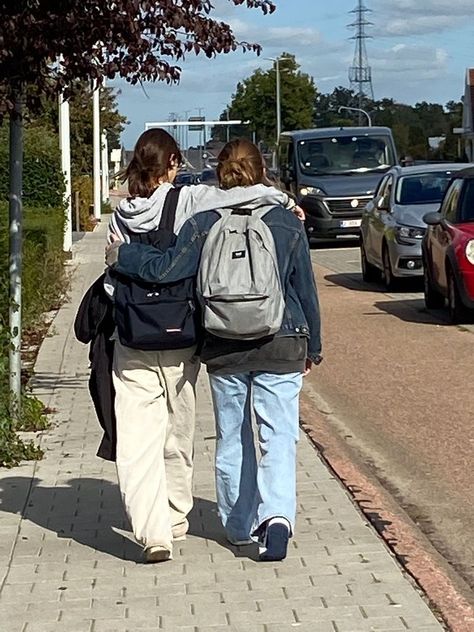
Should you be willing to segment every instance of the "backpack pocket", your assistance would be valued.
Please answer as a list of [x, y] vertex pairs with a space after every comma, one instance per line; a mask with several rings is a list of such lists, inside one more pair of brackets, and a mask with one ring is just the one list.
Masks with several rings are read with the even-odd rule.
[[134, 303], [128, 303], [124, 306], [122, 327], [118, 326], [118, 330], [120, 341], [123, 345], [142, 350], [166, 350], [190, 347], [196, 344], [196, 309], [192, 300], [157, 296], [155, 301], [145, 301]]
[[254, 340], [275, 334], [279, 330], [279, 326], [272, 327], [269, 323], [269, 312], [272, 308], [273, 300], [267, 295], [255, 294], [237, 295], [215, 295], [204, 298], [203, 323], [206, 330], [214, 336], [231, 339]]

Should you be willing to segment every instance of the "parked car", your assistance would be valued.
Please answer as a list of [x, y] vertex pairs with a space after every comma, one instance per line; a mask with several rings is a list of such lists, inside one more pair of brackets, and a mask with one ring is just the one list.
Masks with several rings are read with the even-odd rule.
[[439, 212], [428, 213], [423, 217], [428, 227], [422, 243], [422, 252], [424, 267], [424, 291], [426, 308], [431, 309], [443, 307], [447, 298], [450, 318], [453, 323], [471, 322], [474, 317], [474, 167], [456, 173], [446, 192]]
[[175, 179], [174, 183], [179, 186], [187, 185], [191, 185], [199, 183], [199, 179], [196, 174], [189, 171], [179, 171]]
[[428, 212], [438, 210], [445, 191], [453, 175], [465, 166], [458, 163], [444, 163], [442, 164], [428, 164], [406, 167], [396, 166], [389, 170], [381, 181], [372, 200], [366, 205], [362, 218], [360, 237], [360, 252], [363, 277], [365, 281], [374, 281], [382, 276], [388, 290], [393, 289], [402, 278], [423, 276], [421, 242], [427, 227], [422, 217]]
[[204, 169], [201, 174], [200, 177], [200, 182], [203, 184], [218, 186], [218, 180], [216, 172], [214, 169]]
[[363, 208], [373, 196], [376, 188], [385, 173], [397, 163], [397, 154], [391, 130], [386, 127], [369, 127], [350, 127], [322, 128], [285, 132], [280, 135], [278, 150], [278, 175], [283, 188], [296, 196], [306, 215], [305, 227], [309, 238], [314, 237], [327, 239], [347, 235], [358, 235]]

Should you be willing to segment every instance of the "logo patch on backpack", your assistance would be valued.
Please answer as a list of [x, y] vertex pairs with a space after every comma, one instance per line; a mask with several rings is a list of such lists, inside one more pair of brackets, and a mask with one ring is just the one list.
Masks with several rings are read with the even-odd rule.
[[245, 258], [246, 254], [246, 251], [244, 250], [238, 250], [240, 251], [236, 251], [232, 252], [232, 259], [240, 259]]

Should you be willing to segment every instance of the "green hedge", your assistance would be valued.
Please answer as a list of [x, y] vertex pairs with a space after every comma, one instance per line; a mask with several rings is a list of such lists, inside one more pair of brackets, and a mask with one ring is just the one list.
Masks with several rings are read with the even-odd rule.
[[[23, 328], [26, 335], [41, 324], [44, 313], [58, 305], [64, 293], [66, 285], [66, 278], [64, 269], [63, 238], [65, 215], [63, 207], [51, 208], [27, 207], [24, 211], [23, 234], [22, 306]], [[32, 442], [23, 443], [16, 433], [16, 430], [38, 430], [44, 428], [47, 423], [43, 413], [43, 405], [37, 399], [24, 394], [22, 398], [22, 417], [19, 424], [15, 426], [9, 417], [8, 410], [9, 391], [8, 358], [9, 337], [8, 326], [9, 287], [8, 270], [8, 205], [0, 202], [0, 465], [12, 466], [22, 459], [40, 458], [42, 453]]]
[[[23, 235], [22, 312], [24, 334], [40, 329], [44, 313], [59, 305], [66, 283], [64, 268], [63, 239], [65, 216], [63, 203], [64, 181], [61, 170], [58, 135], [51, 126], [34, 122], [25, 124], [24, 141], [23, 195], [24, 212]], [[7, 121], [0, 129], [0, 465], [12, 466], [22, 459], [40, 458], [42, 453], [32, 442], [23, 442], [17, 434], [17, 430], [42, 430], [48, 423], [43, 413], [43, 404], [25, 391], [22, 395], [21, 419], [13, 421], [9, 413], [9, 378], [8, 355], [9, 345], [8, 310], [9, 302], [8, 241], [9, 133]]]
[[[64, 182], [60, 167], [60, 159], [59, 142], [57, 134], [44, 125], [38, 124], [25, 125], [24, 138], [23, 203], [28, 206], [43, 207], [61, 207], [64, 188]], [[8, 201], [9, 181], [9, 131], [7, 121], [0, 128], [0, 200]]]
[[[40, 322], [44, 313], [56, 305], [63, 292], [65, 280], [63, 263], [64, 257], [62, 249], [65, 220], [64, 208], [42, 208], [28, 207], [24, 209], [23, 240], [23, 272], [22, 276], [23, 286], [22, 300], [23, 304], [23, 325], [25, 329], [32, 329]], [[6, 203], [0, 203], [0, 322], [6, 323], [8, 308], [8, 209]]]

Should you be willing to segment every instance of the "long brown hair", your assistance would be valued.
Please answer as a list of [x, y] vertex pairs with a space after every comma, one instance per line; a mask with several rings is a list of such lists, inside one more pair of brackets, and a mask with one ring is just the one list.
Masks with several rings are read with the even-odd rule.
[[271, 184], [265, 173], [265, 165], [264, 160], [258, 148], [255, 144], [244, 138], [234, 140], [226, 144], [218, 156], [217, 174], [221, 188], [228, 189], [238, 186], [249, 186], [260, 183], [267, 184]]
[[130, 196], [149, 197], [157, 186], [159, 179], [163, 177], [171, 166], [173, 161], [178, 165], [182, 162], [182, 155], [174, 138], [165, 130], [158, 128], [148, 130], [141, 134], [135, 146], [132, 159], [121, 175], [122, 181], [128, 181], [128, 187]]

